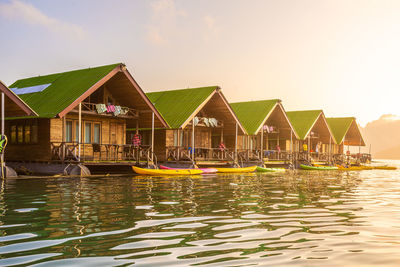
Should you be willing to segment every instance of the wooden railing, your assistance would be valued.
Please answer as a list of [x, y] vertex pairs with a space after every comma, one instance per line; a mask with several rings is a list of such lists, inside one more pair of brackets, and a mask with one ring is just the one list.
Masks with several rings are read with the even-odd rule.
[[228, 149], [224, 149], [222, 150], [218, 148], [208, 148], [196, 147], [192, 152], [192, 147], [184, 147], [170, 146], [172, 147], [167, 147], [166, 152], [166, 156], [167, 160], [178, 161], [192, 161], [193, 157], [193, 153], [195, 160], [206, 160], [213, 161], [211, 160], [220, 161], [234, 161], [234, 150]]
[[[146, 161], [149, 163], [151, 160], [151, 146], [142, 146], [138, 147], [130, 144], [81, 144], [81, 148], [80, 159], [79, 156], [79, 147], [78, 143], [52, 142], [51, 145], [52, 159], [56, 161], [69, 162], [103, 161], [111, 161], [115, 162], [122, 161]], [[156, 159], [153, 153], [153, 160]]]

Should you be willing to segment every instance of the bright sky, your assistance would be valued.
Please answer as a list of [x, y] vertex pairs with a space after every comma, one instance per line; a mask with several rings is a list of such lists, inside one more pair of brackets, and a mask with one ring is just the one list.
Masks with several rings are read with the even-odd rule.
[[126, 1], [74, 0], [63, 1], [45, 0], [26, 1], [18, 0], [0, 0], [0, 79], [9, 84], [20, 78], [118, 62], [124, 62], [145, 92], [211, 85], [220, 85], [230, 102], [276, 98], [282, 99], [286, 110], [323, 109], [327, 116], [356, 116], [362, 125], [385, 114], [400, 114], [400, 1], [368, 0], [337, 1], [309, 0], [250, 1], [246, 0], [181, 0]]

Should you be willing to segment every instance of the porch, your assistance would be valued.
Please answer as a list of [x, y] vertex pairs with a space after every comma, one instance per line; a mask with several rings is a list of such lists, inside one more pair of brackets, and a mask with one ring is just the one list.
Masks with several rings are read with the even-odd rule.
[[130, 144], [81, 144], [74, 142], [70, 143], [62, 142], [51, 142], [51, 161], [73, 163], [85, 163], [92, 162], [90, 163], [123, 162], [128, 162], [135, 164], [145, 163], [148, 165], [153, 162], [157, 163], [157, 159], [155, 155], [152, 156], [152, 151], [151, 146], [137, 146]]

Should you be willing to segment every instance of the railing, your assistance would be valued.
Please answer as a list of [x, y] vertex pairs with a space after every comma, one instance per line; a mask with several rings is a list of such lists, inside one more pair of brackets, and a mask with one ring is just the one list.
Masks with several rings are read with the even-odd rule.
[[[151, 146], [142, 146], [138, 147], [130, 144], [81, 144], [81, 154], [79, 159], [79, 147], [78, 143], [52, 142], [51, 145], [52, 159], [56, 161], [68, 162], [107, 161], [145, 161], [149, 164], [151, 164]], [[153, 153], [153, 161], [155, 157]]]
[[224, 149], [222, 150], [218, 148], [208, 148], [196, 147], [192, 152], [192, 147], [184, 147], [170, 146], [172, 147], [167, 147], [166, 152], [166, 156], [167, 160], [178, 161], [192, 161], [193, 157], [193, 153], [194, 153], [195, 160], [208, 160], [229, 161], [234, 161], [234, 151], [229, 149]]

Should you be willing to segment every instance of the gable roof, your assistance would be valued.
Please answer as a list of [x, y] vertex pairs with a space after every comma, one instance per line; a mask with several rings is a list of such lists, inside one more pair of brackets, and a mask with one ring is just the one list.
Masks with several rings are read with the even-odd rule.
[[290, 111], [286, 112], [287, 115], [290, 121], [300, 140], [304, 140], [307, 136], [316, 122], [319, 117], [324, 112], [321, 110], [308, 110], [304, 111]]
[[18, 96], [23, 100], [34, 110], [38, 113], [40, 117], [51, 118], [55, 117], [100, 80], [116, 68], [123, 65], [120, 63], [115, 64], [92, 68], [83, 69], [35, 77], [17, 80], [10, 87], [11, 90], [17, 91], [16, 88], [25, 88], [51, 84], [42, 91], [31, 93], [22, 94]]
[[[353, 125], [353, 129], [357, 131], [360, 138], [359, 145], [365, 145], [361, 132], [358, 127], [356, 122], [356, 118], [352, 117], [337, 117], [335, 118], [326, 118], [327, 121], [330, 128], [335, 139], [337, 144], [340, 144], [345, 141], [345, 139], [346, 135], [351, 132], [350, 130]], [[351, 140], [346, 140], [349, 143], [354, 144], [358, 143]]]
[[334, 137], [337, 143], [337, 144], [341, 144], [352, 123], [355, 118], [351, 117], [346, 117], [342, 118], [326, 118], [326, 119]]
[[9, 103], [5, 103], [5, 111], [7, 112], [8, 107], [6, 106], [10, 105], [14, 105], [14, 109], [16, 107], [17, 109], [22, 110], [23, 114], [30, 116], [37, 116], [38, 114], [33, 110], [19, 97], [12, 91], [1, 81], [0, 82], [0, 91], [3, 92], [7, 99], [11, 101]]
[[[141, 116], [147, 120], [150, 115], [146, 113], [149, 109], [155, 114], [162, 126], [167, 126], [167, 124], [126, 68], [122, 62], [114, 64], [97, 67], [64, 72], [42, 76], [34, 77], [18, 80], [11, 85], [10, 89], [20, 93], [19, 97], [27, 103], [31, 108], [37, 112], [40, 117], [46, 118], [63, 117], [87, 97], [107, 82], [111, 82], [111, 85], [115, 87], [114, 93], [119, 95], [121, 101], [128, 102], [136, 101], [136, 105], [144, 112]], [[117, 79], [125, 79], [122, 83], [116, 84]], [[128, 90], [124, 92], [122, 87]]]
[[148, 93], [146, 94], [153, 104], [161, 114], [169, 126], [170, 128], [177, 129], [183, 126], [184, 124], [198, 108], [201, 105], [208, 99], [212, 96], [215, 91], [220, 87], [216, 86], [211, 86], [209, 87], [194, 88], [154, 92]]
[[238, 118], [249, 135], [256, 135], [259, 129], [270, 114], [280, 101], [279, 99], [271, 99], [273, 100], [250, 101], [246, 102], [242, 102], [230, 103], [231, 106]]

